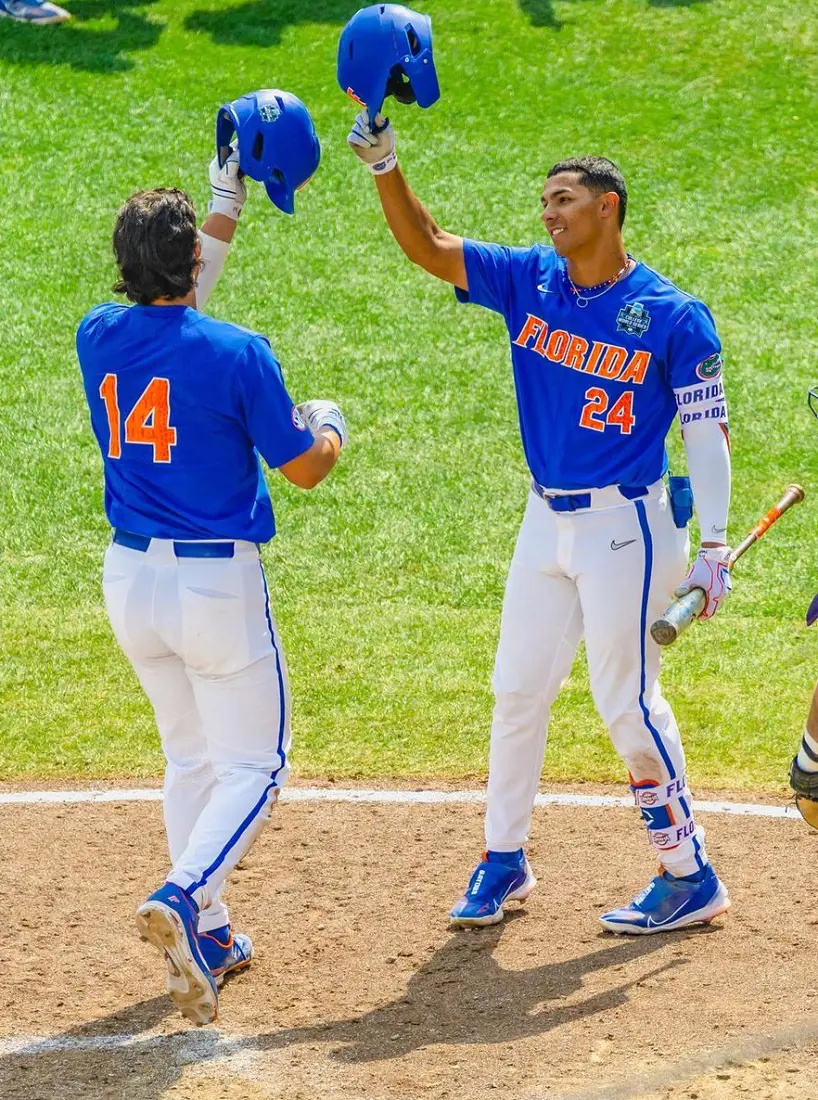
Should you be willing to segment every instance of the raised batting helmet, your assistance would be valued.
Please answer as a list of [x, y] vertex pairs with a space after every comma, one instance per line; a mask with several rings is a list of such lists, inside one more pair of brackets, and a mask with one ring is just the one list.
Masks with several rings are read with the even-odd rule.
[[222, 107], [217, 114], [216, 139], [220, 166], [230, 154], [230, 144], [235, 134], [238, 146], [240, 168], [247, 176], [264, 183], [268, 196], [279, 209], [289, 214], [294, 213], [294, 194], [309, 181], [320, 163], [320, 144], [310, 114], [302, 101], [293, 94], [275, 89], [264, 89], [246, 95]]
[[391, 94], [401, 103], [416, 103], [423, 108], [429, 108], [441, 96], [433, 56], [431, 18], [396, 4], [377, 4], [359, 10], [350, 20], [342, 32], [339, 43], [337, 76], [340, 87], [357, 102], [367, 107], [371, 121], [381, 111], [385, 98]]

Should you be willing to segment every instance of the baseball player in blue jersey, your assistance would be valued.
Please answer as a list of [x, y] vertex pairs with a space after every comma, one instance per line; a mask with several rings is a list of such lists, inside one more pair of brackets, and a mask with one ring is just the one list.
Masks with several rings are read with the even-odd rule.
[[[266, 337], [207, 316], [201, 311], [220, 271], [246, 195], [235, 152], [210, 166], [213, 201], [199, 235], [190, 199], [177, 189], [133, 194], [118, 214], [113, 243], [121, 277], [117, 287], [133, 304], [105, 304], [92, 309], [78, 327], [77, 348], [93, 429], [103, 457], [106, 512], [114, 532], [104, 563], [103, 593], [114, 632], [153, 706], [167, 763], [163, 809], [172, 866], [165, 883], [137, 911], [138, 930], [166, 959], [169, 991], [184, 1015], [200, 1025], [216, 1018], [219, 979], [251, 962], [250, 937], [233, 931], [222, 895], [227, 876], [250, 847], [266, 820], [289, 771], [290, 703], [287, 670], [258, 546], [275, 534], [274, 515], [259, 456], [301, 488], [312, 488], [329, 473], [347, 436], [339, 407], [324, 400], [294, 406]], [[319, 147], [305, 108], [285, 102], [280, 118], [290, 115], [285, 161], [294, 150], [292, 129], [307, 149]], [[276, 176], [278, 204], [292, 210], [293, 193], [305, 180]]]
[[[710, 920], [730, 907], [729, 897], [706, 857], [703, 831], [694, 820], [679, 729], [658, 685], [659, 652], [647, 629], [676, 592], [699, 586], [708, 593], [703, 619], [713, 615], [729, 591], [726, 536], [730, 488], [730, 464], [719, 339], [708, 308], [626, 253], [621, 234], [628, 200], [624, 180], [615, 165], [603, 157], [582, 157], [555, 164], [542, 191], [542, 219], [552, 244], [513, 248], [462, 239], [441, 229], [411, 191], [397, 162], [393, 129], [381, 116], [362, 111], [348, 138], [352, 148], [373, 172], [387, 222], [406, 256], [432, 274], [454, 285], [458, 300], [484, 306], [502, 315], [509, 333], [521, 435], [533, 482], [506, 587], [493, 683], [495, 700], [490, 746], [484, 855], [450, 917], [455, 924], [478, 925], [501, 921], [506, 900], [524, 900], [537, 884], [524, 852], [543, 759], [550, 710], [584, 636], [594, 701], [630, 774], [630, 785], [662, 870], [634, 900], [601, 916], [603, 927], [615, 932], [650, 934]], [[670, 498], [663, 480], [667, 465], [664, 437], [679, 415], [703, 541], [687, 577], [689, 500]]]

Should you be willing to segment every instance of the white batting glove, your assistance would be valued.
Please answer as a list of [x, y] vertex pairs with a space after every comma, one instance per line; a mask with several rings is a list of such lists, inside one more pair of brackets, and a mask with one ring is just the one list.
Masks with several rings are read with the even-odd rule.
[[214, 157], [209, 166], [209, 177], [213, 196], [209, 203], [209, 213], [221, 214], [237, 222], [247, 197], [246, 187], [240, 172], [237, 146], [235, 144], [231, 146], [231, 154], [220, 169], [218, 156]]
[[342, 446], [346, 443], [348, 435], [345, 420], [338, 405], [332, 401], [324, 400], [311, 400], [297, 406], [298, 411], [314, 435], [322, 428], [329, 428], [335, 431], [341, 441]]
[[365, 108], [358, 115], [347, 139], [353, 151], [369, 168], [374, 175], [386, 174], [397, 166], [397, 156], [395, 150], [395, 135], [390, 123], [380, 114], [376, 115], [374, 128], [370, 122], [368, 112]]
[[726, 545], [716, 547], [701, 547], [696, 558], [693, 562], [686, 578], [676, 590], [675, 594], [678, 598], [695, 588], [701, 589], [706, 597], [706, 605], [698, 618], [704, 620], [712, 618], [732, 590], [732, 582], [728, 564], [732, 549]]

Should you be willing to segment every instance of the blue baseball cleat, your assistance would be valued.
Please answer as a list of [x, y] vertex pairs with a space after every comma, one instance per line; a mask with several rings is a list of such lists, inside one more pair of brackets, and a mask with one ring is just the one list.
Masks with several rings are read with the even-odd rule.
[[709, 863], [700, 874], [700, 881], [693, 881], [689, 878], [676, 878], [666, 871], [655, 877], [649, 885], [626, 906], [603, 914], [599, 919], [605, 929], [614, 933], [635, 934], [652, 934], [674, 930], [698, 923], [707, 923], [730, 908], [731, 902], [726, 889]]
[[211, 1023], [216, 1019], [218, 1010], [218, 994], [215, 980], [200, 948], [197, 929], [198, 911], [192, 899], [175, 884], [168, 882], [156, 891], [136, 910], [136, 924], [141, 937], [162, 952], [165, 958], [168, 974], [167, 984], [169, 993], [184, 1017], [199, 1025]]
[[57, 5], [46, 0], [0, 0], [0, 18], [7, 18], [36, 25], [62, 24], [72, 19], [70, 13]]
[[522, 848], [510, 853], [487, 852], [470, 879], [466, 892], [450, 912], [450, 919], [453, 924], [461, 926], [478, 926], [491, 925], [501, 922], [504, 916], [503, 904], [508, 901], [524, 901], [536, 887], [536, 880]]
[[204, 933], [199, 933], [199, 946], [203, 957], [219, 987], [226, 976], [231, 973], [244, 969], [250, 965], [254, 954], [253, 944], [249, 936], [239, 933], [233, 933], [230, 925]]

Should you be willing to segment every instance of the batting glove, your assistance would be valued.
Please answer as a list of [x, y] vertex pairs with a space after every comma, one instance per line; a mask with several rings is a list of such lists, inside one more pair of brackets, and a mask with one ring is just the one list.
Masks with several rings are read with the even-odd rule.
[[374, 128], [370, 123], [368, 112], [365, 108], [357, 117], [347, 140], [353, 151], [369, 168], [374, 175], [386, 174], [397, 166], [397, 156], [395, 150], [395, 136], [389, 120], [377, 113]]
[[699, 617], [701, 620], [711, 619], [732, 590], [732, 582], [729, 569], [729, 560], [732, 550], [726, 545], [716, 547], [701, 547], [696, 558], [692, 564], [686, 578], [676, 590], [675, 594], [678, 598], [695, 588], [702, 589], [706, 598], [706, 604]]
[[230, 155], [222, 167], [219, 166], [218, 156], [214, 157], [209, 166], [210, 183], [213, 196], [209, 204], [209, 213], [221, 214], [237, 222], [247, 196], [246, 189], [239, 166], [238, 151], [236, 145], [232, 145]]
[[322, 428], [330, 428], [340, 437], [342, 447], [346, 442], [348, 434], [345, 421], [340, 409], [336, 403], [326, 400], [311, 400], [297, 406], [298, 411], [314, 435]]

